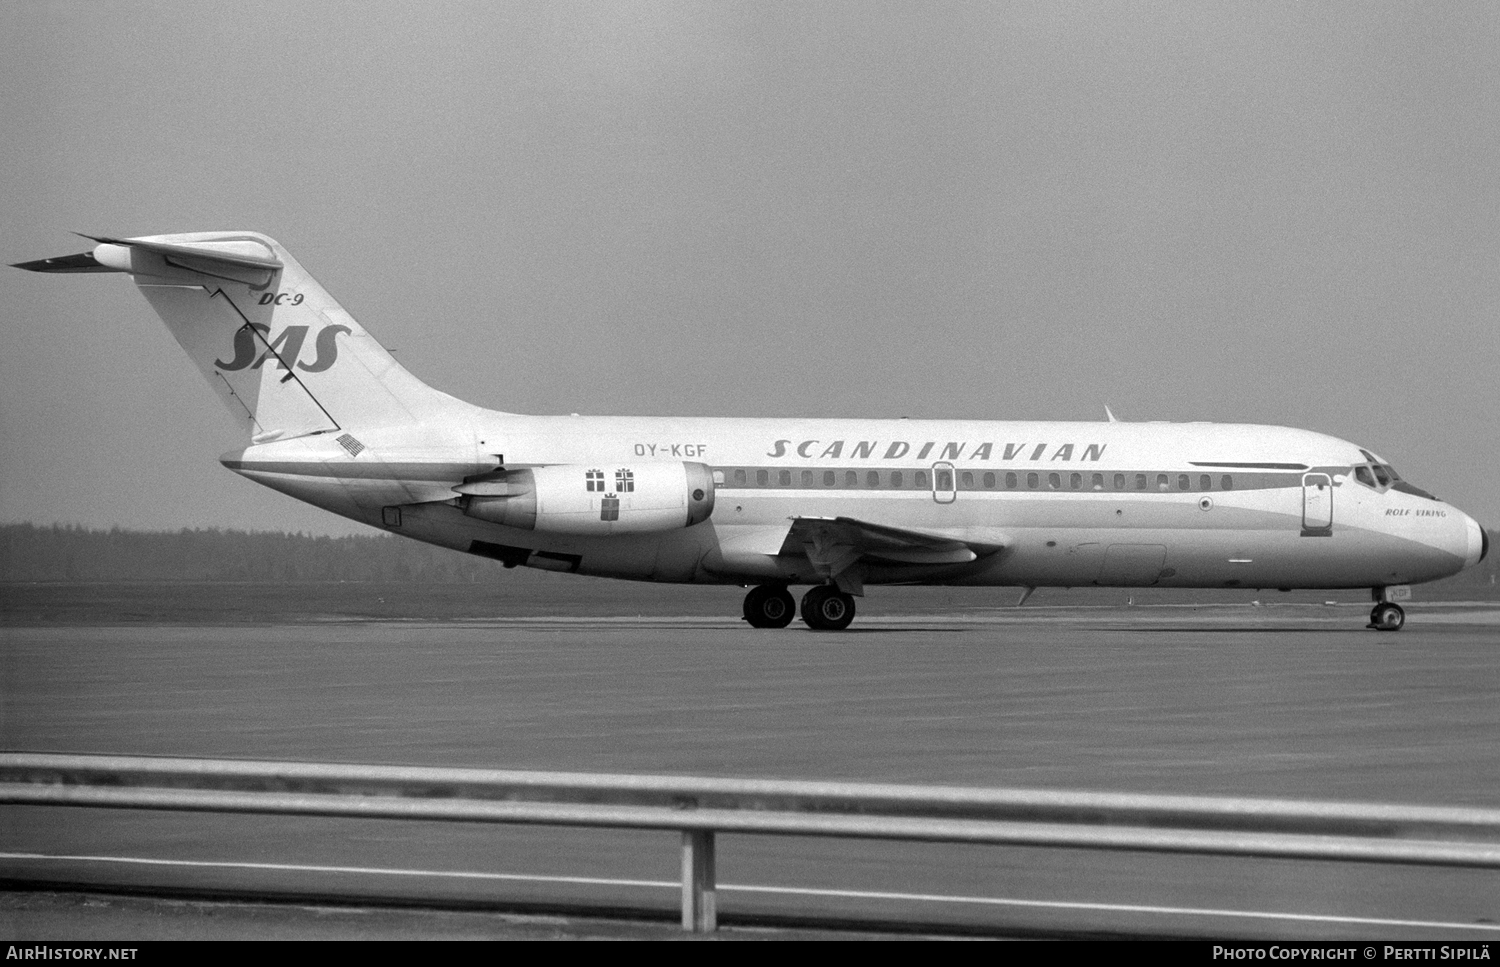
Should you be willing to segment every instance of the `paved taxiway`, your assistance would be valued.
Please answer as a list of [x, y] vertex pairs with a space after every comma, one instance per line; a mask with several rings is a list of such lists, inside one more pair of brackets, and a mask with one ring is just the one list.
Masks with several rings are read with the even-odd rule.
[[[5, 629], [3, 745], [12, 749], [964, 784], [1495, 806], [1500, 790], [1500, 609], [1433, 604], [1415, 609], [1399, 635], [1364, 631], [1362, 606], [1084, 608], [865, 619], [843, 635], [754, 631], [727, 619], [519, 618], [454, 622], [315, 622], [270, 626], [13, 627]], [[719, 845], [722, 917], [792, 912], [827, 917], [879, 917], [933, 924], [968, 922], [1021, 931], [1147, 929], [1215, 935], [1500, 937], [1500, 876], [1494, 873], [989, 848], [724, 837]], [[583, 898], [598, 905], [673, 910], [678, 845], [670, 834], [346, 822], [329, 820], [8, 809], [0, 813], [0, 875], [104, 883], [162, 883], [194, 888], [553, 904]]]

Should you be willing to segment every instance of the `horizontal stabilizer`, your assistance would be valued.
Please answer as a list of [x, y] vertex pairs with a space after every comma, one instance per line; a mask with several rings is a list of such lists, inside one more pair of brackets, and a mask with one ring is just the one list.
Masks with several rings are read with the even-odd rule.
[[279, 270], [284, 265], [264, 244], [252, 239], [216, 241], [192, 245], [175, 244], [137, 239], [122, 239], [84, 235], [82, 237], [104, 244], [144, 250], [168, 257], [168, 263], [172, 263], [172, 257], [214, 261], [240, 267]]
[[466, 415], [471, 407], [426, 386], [408, 372], [275, 240], [256, 232], [232, 231], [129, 237], [82, 235], [95, 245], [86, 253], [22, 263], [16, 267], [39, 273], [112, 272], [128, 274], [236, 420], [256, 443], [309, 436], [341, 430], [402, 426], [427, 420], [447, 424]]
[[144, 239], [130, 239], [85, 235], [80, 236], [100, 243], [89, 252], [16, 264], [15, 267], [31, 271], [53, 273], [122, 272], [180, 282], [202, 282], [206, 280], [235, 281], [260, 289], [268, 285], [284, 264], [268, 246], [256, 239], [246, 237], [209, 240], [194, 244], [171, 243]]
[[73, 255], [56, 257], [21, 263], [14, 263], [13, 267], [29, 271], [49, 273], [87, 273], [114, 272], [119, 270], [100, 264], [91, 251]]

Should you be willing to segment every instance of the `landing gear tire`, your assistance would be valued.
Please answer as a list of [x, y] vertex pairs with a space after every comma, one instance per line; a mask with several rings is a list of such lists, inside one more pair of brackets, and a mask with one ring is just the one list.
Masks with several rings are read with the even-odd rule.
[[785, 587], [773, 585], [762, 585], [751, 589], [744, 599], [743, 612], [744, 618], [753, 628], [786, 628], [796, 615], [796, 603]]
[[1405, 618], [1404, 610], [1398, 605], [1390, 603], [1377, 604], [1372, 610], [1369, 627], [1383, 631], [1399, 631], [1404, 626]]
[[815, 586], [803, 596], [801, 603], [801, 618], [811, 629], [836, 631], [846, 629], [855, 617], [855, 603], [853, 597], [829, 585]]

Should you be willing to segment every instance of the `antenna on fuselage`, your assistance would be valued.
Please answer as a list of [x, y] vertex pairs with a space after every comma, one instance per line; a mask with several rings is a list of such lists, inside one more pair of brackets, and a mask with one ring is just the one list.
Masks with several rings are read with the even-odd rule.
[[1116, 416], [1112, 412], [1107, 403], [1104, 407], [1108, 422], [1113, 423], [1120, 422]]

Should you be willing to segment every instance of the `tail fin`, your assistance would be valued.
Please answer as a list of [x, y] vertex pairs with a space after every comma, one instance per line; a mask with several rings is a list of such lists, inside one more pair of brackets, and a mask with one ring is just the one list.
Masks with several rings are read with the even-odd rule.
[[252, 232], [211, 232], [123, 239], [93, 238], [100, 245], [79, 255], [19, 264], [18, 268], [46, 272], [127, 272], [238, 421], [245, 422], [254, 443], [343, 429], [380, 427], [430, 419], [467, 406], [419, 381], [399, 364], [274, 239]]

